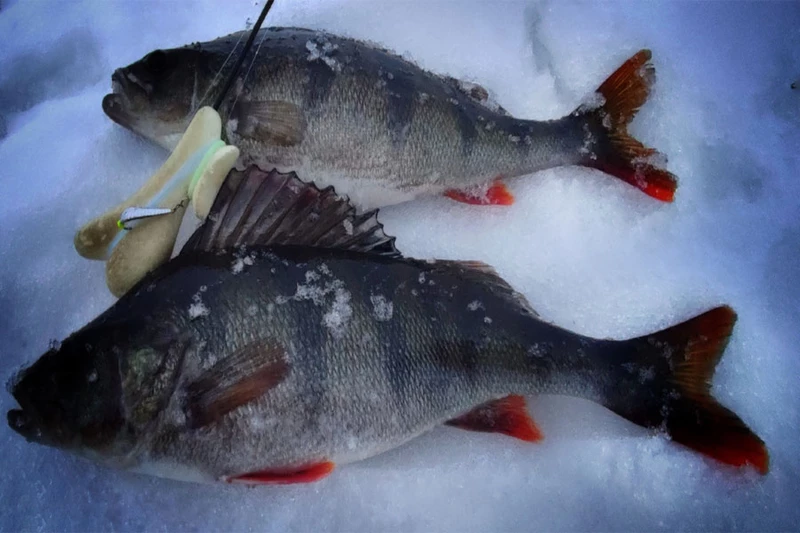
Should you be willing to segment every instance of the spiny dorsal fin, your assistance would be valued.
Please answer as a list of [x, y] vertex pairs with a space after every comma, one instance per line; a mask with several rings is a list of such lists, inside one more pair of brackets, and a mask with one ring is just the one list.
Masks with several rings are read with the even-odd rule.
[[462, 278], [471, 281], [483, 284], [489, 286], [495, 293], [504, 297], [511, 303], [520, 307], [535, 317], [539, 316], [524, 296], [511, 287], [511, 285], [501, 277], [492, 266], [477, 260], [436, 260], [433, 264], [435, 269], [436, 265], [450, 269], [454, 268], [459, 270]]
[[490, 99], [489, 91], [484, 87], [477, 83], [449, 76], [442, 76], [443, 81], [455, 89], [468, 97], [473, 101], [490, 111], [506, 116], [510, 116], [507, 110]]
[[324, 248], [368, 252], [389, 257], [400, 257], [395, 245], [395, 238], [386, 235], [375, 210], [359, 215], [345, 197], [338, 196], [331, 186], [321, 190], [313, 184], [301, 181], [294, 172], [284, 174], [276, 171], [264, 172], [254, 165], [242, 171], [232, 170], [221, 187], [206, 221], [192, 236], [182, 250], [223, 250], [245, 245], [303, 245]]

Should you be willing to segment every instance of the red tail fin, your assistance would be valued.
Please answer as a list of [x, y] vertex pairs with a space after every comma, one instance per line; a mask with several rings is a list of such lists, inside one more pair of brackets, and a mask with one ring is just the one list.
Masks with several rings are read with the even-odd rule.
[[673, 174], [657, 166], [665, 157], [652, 148], [647, 147], [628, 134], [627, 127], [639, 109], [646, 101], [655, 78], [655, 70], [650, 61], [652, 55], [649, 50], [641, 50], [629, 59], [620, 67], [596, 90], [604, 99], [603, 105], [595, 110], [582, 105], [575, 113], [580, 114], [592, 114], [597, 118], [606, 137], [598, 141], [598, 148], [584, 164], [615, 176], [638, 188], [650, 196], [666, 202], [672, 202], [677, 185], [677, 179]]
[[[666, 375], [656, 376], [656, 381], [647, 383], [647, 391], [640, 391], [640, 402], [617, 411], [637, 423], [663, 426], [675, 441], [724, 463], [736, 466], [752, 465], [764, 475], [769, 470], [769, 455], [763, 441], [749, 429], [737, 415], [717, 402], [710, 394], [710, 385], [714, 370], [723, 353], [736, 320], [736, 313], [729, 307], [718, 307], [687, 321], [657, 333], [634, 340], [637, 345], [637, 366], [648, 371], [661, 368]], [[663, 385], [660, 396], [667, 399], [657, 403], [651, 402], [658, 385]]]

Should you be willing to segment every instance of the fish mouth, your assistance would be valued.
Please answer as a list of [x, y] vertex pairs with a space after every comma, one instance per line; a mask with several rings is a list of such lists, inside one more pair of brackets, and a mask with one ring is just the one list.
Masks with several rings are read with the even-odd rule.
[[48, 423], [42, 419], [36, 408], [28, 407], [18, 399], [21, 407], [9, 410], [7, 414], [7, 423], [10, 428], [29, 442], [58, 448], [71, 449], [75, 447], [76, 441], [65, 428], [58, 424]]
[[[7, 414], [7, 422], [9, 427], [29, 441], [33, 441], [37, 442], [41, 440], [41, 431], [29, 413], [24, 410], [24, 407], [9, 410]], [[6, 384], [6, 389], [14, 398], [20, 406], [23, 406], [23, 400], [19, 385], [25, 375], [26, 370], [22, 370], [12, 377]]]
[[129, 128], [132, 123], [132, 118], [127, 112], [124, 99], [120, 94], [114, 93], [109, 93], [102, 99], [102, 108], [105, 114], [114, 122], [124, 127]]
[[39, 442], [41, 439], [41, 432], [36, 426], [31, 418], [21, 409], [13, 409], [8, 411], [7, 416], [7, 422], [9, 427], [29, 441]]
[[102, 105], [102, 109], [109, 118], [124, 127], [130, 128], [135, 120], [130, 111], [131, 107], [131, 96], [137, 96], [139, 92], [143, 96], [147, 94], [147, 89], [138, 82], [137, 78], [127, 75], [124, 69], [116, 69], [111, 76], [112, 84], [112, 92], [108, 94], [103, 98]]
[[28, 372], [29, 368], [20, 371], [9, 380], [6, 384], [6, 389], [12, 396], [20, 407], [7, 411], [7, 423], [10, 428], [30, 442], [48, 445], [55, 445], [51, 438], [43, 429], [44, 425], [35, 406], [31, 402], [29, 397], [22, 388], [21, 384]]

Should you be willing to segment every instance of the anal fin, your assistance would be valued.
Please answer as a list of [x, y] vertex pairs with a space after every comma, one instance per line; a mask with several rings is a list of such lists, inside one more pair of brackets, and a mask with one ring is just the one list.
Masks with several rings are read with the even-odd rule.
[[454, 200], [471, 205], [502, 205], [506, 206], [514, 204], [514, 196], [500, 179], [497, 179], [485, 190], [479, 187], [474, 189], [458, 190], [460, 189], [449, 189], [444, 192], [445, 196]]
[[263, 470], [245, 474], [230, 478], [226, 481], [230, 483], [259, 484], [289, 484], [308, 483], [318, 481], [328, 476], [335, 469], [335, 463], [328, 461], [316, 463], [296, 469], [282, 470]]
[[519, 395], [509, 395], [509, 396], [481, 404], [465, 414], [447, 422], [445, 424], [467, 430], [485, 432], [500, 433], [529, 442], [537, 442], [543, 440], [543, 434], [531, 418], [526, 409], [526, 403], [524, 397]]

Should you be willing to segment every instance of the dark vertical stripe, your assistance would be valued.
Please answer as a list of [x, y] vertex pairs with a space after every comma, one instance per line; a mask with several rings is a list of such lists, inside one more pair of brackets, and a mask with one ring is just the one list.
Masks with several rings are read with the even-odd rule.
[[472, 153], [477, 132], [475, 123], [477, 119], [477, 114], [475, 111], [475, 106], [470, 97], [465, 94], [457, 84], [457, 80], [453, 79], [455, 81], [442, 83], [442, 88], [446, 97], [452, 108], [460, 135], [462, 156], [467, 159]]
[[498, 129], [504, 132], [508, 137], [509, 144], [515, 145], [523, 155], [528, 153], [531, 147], [533, 141], [532, 128], [526, 121], [522, 121], [511, 117], [508, 117], [500, 123]]
[[454, 106], [461, 140], [462, 157], [467, 158], [472, 154], [476, 136], [477, 134], [476, 130], [474, 113], [471, 112], [473, 104], [465, 101], [466, 97], [460, 96], [458, 104]]
[[418, 393], [411, 389], [411, 385], [413, 381], [413, 370], [414, 356], [411, 351], [411, 346], [406, 343], [401, 343], [401, 345], [391, 345], [391, 348], [387, 347], [383, 347], [381, 351], [384, 352], [385, 369], [389, 380], [389, 384], [393, 394], [394, 404], [399, 407], [407, 404], [408, 401], [412, 395]]
[[400, 151], [404, 148], [407, 136], [415, 110], [416, 89], [412, 76], [402, 72], [398, 71], [393, 73], [387, 73], [383, 75], [386, 82], [388, 125], [390, 138], [395, 149]]
[[305, 102], [306, 107], [311, 110], [318, 110], [320, 106], [326, 102], [337, 74], [335, 71], [321, 60], [306, 62], [308, 79], [306, 87]]
[[480, 354], [478, 346], [474, 342], [468, 341], [462, 341], [458, 344], [457, 363], [459, 368], [464, 371], [467, 376], [471, 379], [477, 374], [480, 358]]
[[[329, 359], [323, 355], [329, 351], [328, 340], [328, 329], [323, 326], [323, 315], [328, 306], [318, 306], [311, 300], [289, 301], [284, 304], [276, 304], [274, 312], [285, 313], [297, 345], [302, 352], [305, 370], [311, 378], [304, 386], [304, 401], [309, 415], [305, 425], [309, 428], [317, 428], [325, 422], [322, 417], [329, 378]], [[276, 256], [271, 266], [278, 272], [272, 277], [279, 285], [278, 294], [289, 298], [295, 294], [299, 285], [308, 283], [305, 276], [307, 271], [315, 270], [317, 263], [313, 262], [305, 263], [292, 258], [288, 258], [288, 266], [284, 264], [284, 257]], [[314, 283], [324, 285], [324, 278]]]
[[[421, 336], [419, 330], [419, 323], [415, 320], [416, 314], [414, 310], [418, 300], [409, 294], [410, 290], [406, 285], [397, 291], [392, 274], [402, 275], [401, 269], [393, 269], [387, 273], [384, 269], [362, 279], [363, 283], [370, 287], [370, 292], [384, 295], [394, 306], [392, 319], [380, 323], [376, 340], [380, 345], [379, 349], [395, 404], [399, 407], [407, 405], [410, 400], [420, 393], [411, 388], [414, 378], [414, 367], [419, 364], [419, 340]], [[405, 315], [401, 314], [405, 307], [409, 311]], [[408, 283], [414, 286], [416, 280]]]

